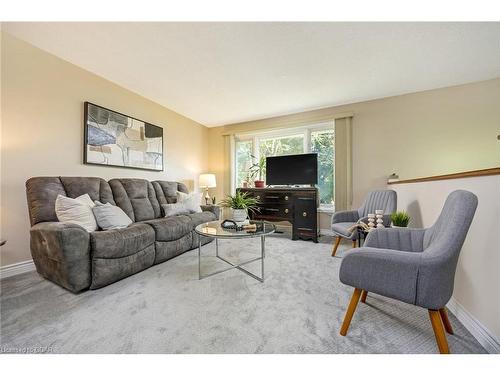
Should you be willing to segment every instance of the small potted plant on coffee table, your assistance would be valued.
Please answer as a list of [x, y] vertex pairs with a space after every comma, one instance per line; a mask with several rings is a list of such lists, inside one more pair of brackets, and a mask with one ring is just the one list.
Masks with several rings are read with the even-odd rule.
[[235, 195], [229, 195], [224, 199], [220, 203], [221, 206], [227, 208], [231, 208], [233, 220], [236, 222], [241, 222], [245, 221], [248, 215], [248, 211], [254, 212], [258, 210], [257, 204], [260, 201], [256, 198], [250, 196], [245, 192], [236, 191]]
[[398, 228], [403, 227], [407, 227], [409, 223], [410, 219], [410, 216], [404, 211], [398, 211], [396, 212], [391, 214], [390, 219], [391, 217], [392, 227]]

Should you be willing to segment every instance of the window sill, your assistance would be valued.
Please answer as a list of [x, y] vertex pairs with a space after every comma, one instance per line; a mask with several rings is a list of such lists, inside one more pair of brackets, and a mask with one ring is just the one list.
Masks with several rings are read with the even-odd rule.
[[321, 206], [316, 210], [320, 213], [332, 214], [336, 211], [335, 210], [334, 206], [323, 206], [319, 205]]

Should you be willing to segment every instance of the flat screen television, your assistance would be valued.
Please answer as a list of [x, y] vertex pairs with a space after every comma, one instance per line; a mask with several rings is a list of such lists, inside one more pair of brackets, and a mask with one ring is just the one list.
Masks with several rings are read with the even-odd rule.
[[318, 170], [317, 153], [310, 153], [306, 154], [300, 154], [284, 156], [266, 157], [266, 183], [269, 185], [302, 185], [306, 184], [315, 185], [318, 181]]

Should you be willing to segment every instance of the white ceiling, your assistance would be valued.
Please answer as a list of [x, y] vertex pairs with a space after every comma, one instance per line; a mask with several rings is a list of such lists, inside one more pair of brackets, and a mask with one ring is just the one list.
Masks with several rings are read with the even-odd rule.
[[2, 23], [4, 31], [118, 84], [207, 126], [213, 126], [264, 118], [303, 111], [499, 77], [500, 73], [500, 23], [146, 23]]

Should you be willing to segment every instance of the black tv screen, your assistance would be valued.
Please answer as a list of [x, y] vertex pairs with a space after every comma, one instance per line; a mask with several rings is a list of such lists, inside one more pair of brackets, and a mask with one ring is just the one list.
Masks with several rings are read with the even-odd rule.
[[317, 153], [311, 153], [307, 154], [301, 154], [284, 156], [266, 157], [266, 183], [269, 185], [290, 185], [309, 184], [313, 185], [317, 184], [317, 165]]

